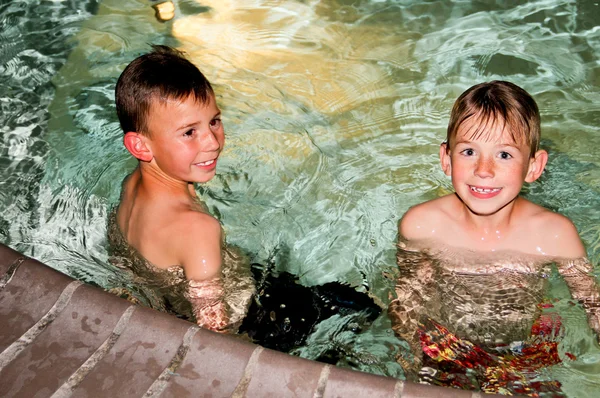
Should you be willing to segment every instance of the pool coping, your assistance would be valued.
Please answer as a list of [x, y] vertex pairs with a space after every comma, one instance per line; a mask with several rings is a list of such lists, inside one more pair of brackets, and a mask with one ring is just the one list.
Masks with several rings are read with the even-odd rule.
[[173, 397], [197, 396], [236, 397], [434, 397], [466, 398], [501, 396], [414, 383], [342, 368], [293, 356], [258, 346], [235, 337], [212, 332], [167, 314], [134, 304], [96, 287], [78, 281], [34, 259], [24, 255], [0, 243], [0, 371], [0, 396], [21, 397], [116, 396]]

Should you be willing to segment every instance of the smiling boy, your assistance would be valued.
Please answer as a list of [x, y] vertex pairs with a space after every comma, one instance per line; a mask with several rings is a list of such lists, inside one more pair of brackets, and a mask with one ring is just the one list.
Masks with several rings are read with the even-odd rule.
[[116, 88], [117, 113], [124, 133], [123, 141], [126, 148], [139, 162], [137, 167], [125, 180], [122, 187], [121, 201], [116, 212], [111, 245], [135, 258], [138, 265], [136, 272], [149, 271], [152, 284], [164, 290], [175, 290], [164, 307], [180, 315], [186, 315], [184, 307], [190, 305], [197, 324], [221, 332], [230, 326], [231, 321], [224, 295], [221, 277], [223, 240], [220, 223], [208, 213], [196, 196], [193, 184], [207, 182], [214, 177], [219, 156], [223, 149], [225, 139], [221, 115], [211, 85], [201, 72], [177, 50], [164, 46], [154, 46], [152, 52], [141, 56], [129, 64], [119, 78]]
[[439, 322], [462, 338], [490, 347], [527, 339], [543, 299], [551, 264], [555, 263], [575, 299], [581, 303], [587, 312], [589, 325], [598, 333], [600, 329], [600, 308], [599, 291], [583, 246], [575, 227], [569, 219], [524, 199], [519, 194], [524, 183], [530, 183], [540, 178], [548, 159], [547, 152], [539, 148], [540, 134], [540, 118], [537, 104], [526, 91], [511, 83], [502, 80], [474, 85], [459, 96], [452, 109], [445, 142], [441, 144], [439, 153], [443, 172], [451, 177], [454, 193], [415, 206], [408, 210], [399, 223], [398, 263], [400, 273], [396, 286], [397, 298], [391, 302], [388, 311], [395, 332], [408, 342], [415, 359], [413, 363], [405, 362], [405, 369], [414, 372], [420, 368], [423, 339], [430, 332], [422, 329], [423, 319], [428, 318]]
[[509, 82], [496, 81], [477, 85], [469, 89], [458, 98], [453, 108], [446, 140], [440, 147], [441, 166], [445, 174], [451, 177], [455, 193], [413, 207], [402, 217], [399, 233], [409, 241], [431, 239], [449, 246], [466, 248], [479, 251], [496, 251], [509, 250], [525, 253], [559, 257], [576, 258], [586, 256], [585, 249], [573, 224], [568, 218], [550, 211], [519, 196], [519, 192], [525, 182], [530, 183], [540, 178], [548, 159], [547, 151], [539, 149], [540, 131], [540, 120], [537, 106], [532, 98], [523, 89]]

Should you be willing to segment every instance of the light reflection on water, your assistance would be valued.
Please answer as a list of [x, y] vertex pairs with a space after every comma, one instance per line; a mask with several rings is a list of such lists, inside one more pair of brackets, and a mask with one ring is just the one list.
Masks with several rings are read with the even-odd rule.
[[[367, 284], [386, 303], [392, 285], [381, 272], [393, 270], [397, 219], [412, 205], [448, 192], [452, 187], [438, 167], [437, 152], [454, 98], [474, 83], [495, 79], [513, 80], [534, 95], [542, 111], [543, 144], [551, 153], [547, 174], [526, 190], [529, 198], [572, 218], [582, 235], [594, 265], [600, 263], [600, 171], [595, 148], [600, 147], [600, 28], [600, 8], [595, 1], [509, 1], [491, 6], [479, 2], [220, 0], [178, 0], [175, 20], [165, 23], [156, 22], [149, 2], [107, 0], [74, 5], [68, 2], [46, 2], [40, 7], [26, 0], [0, 6], [1, 36], [6, 44], [0, 47], [1, 124], [0, 240], [76, 277], [107, 287], [124, 283], [106, 261], [104, 222], [108, 208], [117, 201], [121, 179], [136, 165], [122, 147], [113, 101], [114, 82], [124, 66], [152, 43], [164, 43], [184, 49], [214, 84], [223, 114], [228, 141], [215, 179], [199, 190], [223, 224], [229, 241], [253, 253], [259, 262], [277, 250], [284, 253], [277, 265], [300, 276], [305, 285], [337, 280], [361, 286]], [[354, 364], [364, 370], [401, 377], [401, 371], [393, 362], [395, 338], [389, 334], [389, 322], [382, 317], [372, 330], [354, 341], [351, 349], [359, 358], [364, 351], [374, 352], [382, 365]]]

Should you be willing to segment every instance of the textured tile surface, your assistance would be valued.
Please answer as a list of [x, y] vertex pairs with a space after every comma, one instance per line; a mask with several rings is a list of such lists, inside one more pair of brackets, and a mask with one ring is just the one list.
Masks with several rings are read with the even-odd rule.
[[178, 369], [170, 379], [162, 397], [197, 397], [199, 388], [204, 396], [211, 397], [230, 397], [243, 377], [249, 360], [252, 354], [256, 350], [256, 346], [229, 336], [224, 336], [201, 329], [194, 337], [190, 350]]
[[77, 396], [104, 396], [108, 397], [125, 396], [142, 396], [170, 363], [182, 342], [184, 335], [191, 324], [146, 308], [138, 307], [131, 317], [125, 329], [112, 348], [85, 378], [74, 391]]
[[402, 394], [402, 398], [472, 398], [472, 392], [470, 391], [461, 390], [450, 388], [442, 388], [421, 384], [405, 383]]
[[20, 254], [7, 246], [0, 244], [0, 276], [6, 272], [13, 261], [20, 257], [24, 257]]
[[397, 380], [349, 370], [332, 367], [325, 390], [324, 397], [329, 398], [353, 397], [385, 398], [394, 397], [394, 393]]
[[95, 350], [108, 338], [121, 315], [130, 304], [125, 301], [106, 300], [108, 294], [98, 289], [83, 285], [75, 291], [67, 306], [19, 355], [0, 372], [0, 396], [20, 397], [49, 396], [76, 371]]
[[[294, 357], [281, 353], [269, 350], [265, 350], [261, 354], [259, 358], [247, 391], [247, 396], [251, 397], [256, 396], [270, 396], [274, 397], [281, 396], [306, 397], [313, 397], [316, 390], [320, 374], [325, 364]], [[291, 360], [294, 366], [289, 366]]]
[[22, 335], [46, 314], [55, 303], [63, 290], [72, 280], [72, 279], [32, 259], [28, 259], [20, 265], [9, 283], [0, 292], [0, 323], [2, 331], [0, 333], [0, 352], [4, 351], [11, 343]]

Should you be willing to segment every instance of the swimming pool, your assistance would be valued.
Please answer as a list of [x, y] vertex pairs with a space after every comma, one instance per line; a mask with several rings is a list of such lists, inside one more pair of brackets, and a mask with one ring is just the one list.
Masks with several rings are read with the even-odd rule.
[[[128, 283], [107, 262], [105, 229], [107, 211], [117, 200], [122, 178], [136, 165], [123, 148], [113, 103], [113, 86], [123, 66], [153, 43], [171, 44], [187, 51], [215, 86], [224, 117], [228, 142], [216, 178], [199, 190], [212, 211], [222, 221], [228, 240], [254, 254], [253, 260], [262, 261], [274, 253], [279, 267], [297, 275], [307, 286], [337, 280], [357, 286], [368, 286], [386, 304], [394, 284], [382, 274], [395, 268], [396, 221], [412, 205], [448, 192], [452, 186], [438, 167], [437, 148], [444, 136], [449, 110], [456, 96], [475, 82], [496, 79], [512, 80], [533, 94], [542, 112], [543, 146], [551, 152], [547, 174], [526, 191], [530, 199], [568, 216], [577, 224], [594, 265], [600, 261], [600, 169], [595, 149], [600, 145], [600, 6], [594, 1], [533, 1], [524, 5], [509, 1], [493, 7], [479, 2], [222, 0], [176, 1], [176, 19], [162, 24], [154, 18], [151, 1], [13, 1], [0, 5], [3, 44], [0, 48], [1, 123], [0, 236], [1, 241], [76, 278], [108, 288]], [[348, 348], [348, 358], [340, 365], [396, 377], [404, 377], [394, 357], [400, 341], [392, 335], [388, 319], [383, 315], [368, 332], [355, 336], [324, 327], [311, 337], [310, 344], [299, 353], [308, 358], [317, 357], [332, 341]], [[597, 388], [598, 352], [582, 345], [580, 359], [558, 370], [566, 392], [581, 397]]]

